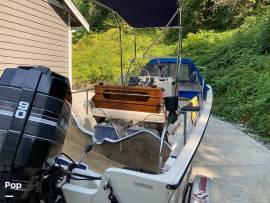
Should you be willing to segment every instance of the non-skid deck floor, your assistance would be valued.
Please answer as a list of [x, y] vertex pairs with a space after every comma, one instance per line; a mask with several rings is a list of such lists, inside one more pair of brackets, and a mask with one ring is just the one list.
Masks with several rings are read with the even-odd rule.
[[[97, 172], [102, 173], [109, 167], [118, 167], [116, 168], [129, 167], [135, 169], [143, 169], [154, 172], [158, 172], [159, 148], [160, 144], [160, 140], [152, 137], [148, 135], [143, 134], [141, 135], [126, 139], [120, 143], [113, 144], [105, 141], [102, 145], [94, 145], [93, 149], [90, 153], [85, 156], [84, 163], [88, 164], [90, 169], [92, 169]], [[91, 143], [91, 139], [89, 135], [85, 134], [78, 129], [74, 121], [71, 121], [70, 124], [64, 147], [64, 152], [69, 155], [75, 160], [79, 160], [81, 154], [86, 144]], [[163, 160], [167, 160], [170, 152], [169, 148], [166, 144], [163, 150]]]
[[[79, 160], [82, 152], [85, 146], [91, 142], [89, 135], [87, 135], [78, 129], [76, 125], [72, 120], [69, 125], [69, 129], [66, 138], [64, 146], [63, 151], [70, 156], [75, 160]], [[107, 168], [114, 167], [120, 168], [124, 167], [124, 165], [117, 162], [109, 159], [93, 151], [90, 151], [85, 157], [83, 161], [83, 163], [87, 164], [90, 168], [94, 170], [94, 171], [102, 174]]]

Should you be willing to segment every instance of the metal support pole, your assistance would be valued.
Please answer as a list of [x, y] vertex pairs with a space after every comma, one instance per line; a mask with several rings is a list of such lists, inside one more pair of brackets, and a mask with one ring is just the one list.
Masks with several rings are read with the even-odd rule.
[[181, 60], [182, 56], [181, 58], [182, 50], [182, 3], [180, 0], [179, 5], [179, 23], [180, 27], [179, 25], [178, 39], [178, 43], [177, 58], [177, 71], [176, 82], [175, 95], [178, 96], [179, 88], [179, 73], [181, 66]]
[[118, 20], [116, 15], [114, 11], [113, 15], [115, 19], [115, 20], [117, 23], [119, 31], [119, 42], [120, 56], [120, 60], [121, 76], [121, 83], [122, 87], [124, 85], [123, 70], [123, 56], [122, 41], [122, 28], [120, 24], [119, 20]]
[[120, 61], [121, 75], [121, 83], [122, 87], [124, 85], [123, 70], [123, 57], [122, 42], [122, 29], [120, 25], [119, 26], [119, 41], [120, 55]]
[[186, 131], [187, 125], [187, 112], [183, 112], [184, 116], [184, 146], [186, 144], [187, 138], [187, 129]]
[[161, 171], [162, 165], [162, 158], [163, 146], [165, 141], [165, 137], [167, 134], [167, 130], [169, 126], [170, 122], [168, 120], [165, 124], [165, 126], [162, 132], [161, 139], [160, 149], [159, 154], [159, 167], [158, 165], [159, 169], [159, 173], [163, 172]]
[[137, 55], [137, 40], [136, 37], [137, 39], [136, 32], [136, 28], [134, 28], [134, 59], [136, 59]]
[[89, 94], [88, 96], [89, 90], [87, 90], [86, 93], [86, 112], [88, 116], [89, 114]]
[[171, 23], [177, 15], [179, 11], [176, 11], [176, 12], [167, 24], [161, 31], [159, 35], [156, 40], [153, 41], [143, 54], [142, 57], [144, 58], [148, 52], [149, 52], [151, 48], [159, 42], [163, 34], [168, 28]]

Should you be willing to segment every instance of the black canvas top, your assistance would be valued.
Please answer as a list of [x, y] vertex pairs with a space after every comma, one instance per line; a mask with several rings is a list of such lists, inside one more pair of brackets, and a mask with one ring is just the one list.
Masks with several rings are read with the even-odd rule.
[[[110, 8], [120, 15], [130, 26], [135, 28], [160, 27], [165, 27], [169, 22], [177, 11], [178, 9], [178, 0], [98, 0], [96, 1], [105, 6]], [[169, 27], [178, 26], [178, 16], [176, 16], [173, 21], [169, 25]]]

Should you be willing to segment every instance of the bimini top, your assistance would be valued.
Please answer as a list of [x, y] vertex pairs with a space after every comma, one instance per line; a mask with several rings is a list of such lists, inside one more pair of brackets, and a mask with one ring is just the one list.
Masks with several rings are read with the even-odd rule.
[[[131, 27], [136, 28], [142, 28], [165, 27], [167, 26], [172, 27], [178, 26], [179, 20], [177, 16], [179, 16], [177, 12], [178, 12], [178, 0], [95, 0], [99, 3], [113, 10], [125, 20]], [[171, 23], [168, 25], [169, 21]]]

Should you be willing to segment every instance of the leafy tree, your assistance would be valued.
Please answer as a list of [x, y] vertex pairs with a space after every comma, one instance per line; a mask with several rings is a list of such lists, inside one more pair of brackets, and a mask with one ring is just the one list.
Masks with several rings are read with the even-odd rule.
[[209, 30], [213, 29], [221, 31], [230, 29], [235, 28], [241, 25], [247, 16], [250, 16], [259, 12], [263, 9], [269, 4], [269, 0], [187, 0], [183, 1], [184, 5], [184, 9], [183, 13], [185, 33], [198, 31], [200, 29], [205, 29]]
[[[88, 22], [90, 27], [90, 30], [95, 32], [102, 31], [106, 30], [110, 28], [110, 25], [107, 20], [111, 18], [110, 13], [108, 10], [99, 5], [98, 5], [91, 0], [73, 0], [75, 4], [79, 9], [82, 14]], [[76, 33], [74, 33], [73, 38], [73, 42], [79, 42], [77, 41], [83, 37], [86, 33], [87, 32], [83, 29], [78, 29]]]

